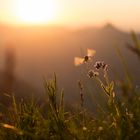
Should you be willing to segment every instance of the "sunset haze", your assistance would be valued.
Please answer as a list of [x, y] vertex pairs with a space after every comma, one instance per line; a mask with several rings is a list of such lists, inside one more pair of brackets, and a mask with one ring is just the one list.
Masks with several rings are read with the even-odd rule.
[[[82, 0], [70, 0], [72, 1], [66, 0], [13, 0], [0, 0], [0, 21], [1, 23], [12, 24], [58, 24], [72, 27], [93, 26], [100, 26], [106, 23], [110, 22], [114, 24], [120, 28], [128, 31], [132, 29], [139, 31], [140, 31], [140, 21], [138, 17], [139, 17], [140, 13], [140, 1], [138, 0], [122, 0], [124, 1], [118, 0], [114, 1], [110, 0], [86, 0], [88, 1]], [[39, 16], [40, 18], [36, 17]]]

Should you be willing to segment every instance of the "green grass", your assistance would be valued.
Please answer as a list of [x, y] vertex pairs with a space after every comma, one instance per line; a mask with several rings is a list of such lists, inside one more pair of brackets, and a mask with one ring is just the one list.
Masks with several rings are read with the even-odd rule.
[[[107, 100], [105, 100], [105, 109], [97, 106], [97, 113], [90, 112], [85, 106], [85, 101], [84, 86], [81, 80], [78, 84], [79, 87], [81, 102], [78, 109], [74, 107], [73, 111], [65, 109], [64, 100], [64, 91], [58, 90], [56, 77], [55, 73], [53, 80], [44, 80], [44, 85], [46, 92], [46, 101], [44, 106], [39, 105], [34, 99], [29, 102], [25, 102], [23, 101], [17, 104], [16, 99], [12, 96], [13, 102], [10, 108], [6, 108], [5, 111], [7, 113], [0, 113], [0, 140], [35, 140], [33, 139], [42, 140], [139, 140], [140, 138], [140, 91], [136, 89], [136, 85], [134, 85], [130, 77], [129, 79], [128, 68], [127, 70], [123, 60], [122, 64], [124, 65], [126, 80], [122, 82], [123, 81], [115, 82], [118, 80], [110, 81], [109, 71], [105, 69], [101, 68], [102, 75], [98, 75], [95, 71], [90, 72], [90, 79], [96, 80], [102, 90], [102, 94], [106, 96]], [[128, 47], [140, 58], [139, 51], [140, 46], [138, 40], [136, 36], [133, 31], [132, 35], [134, 44], [133, 48]], [[119, 55], [122, 61], [123, 59], [121, 54], [119, 50]]]

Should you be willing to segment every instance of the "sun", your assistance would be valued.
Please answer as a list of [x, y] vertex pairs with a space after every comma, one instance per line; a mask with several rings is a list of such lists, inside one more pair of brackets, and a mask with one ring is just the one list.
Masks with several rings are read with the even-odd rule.
[[40, 23], [47, 23], [52, 21], [55, 20], [55, 19], [57, 15], [57, 9], [58, 11], [56, 4], [53, 0], [17, 0], [16, 12], [18, 20], [23, 23], [33, 24]]

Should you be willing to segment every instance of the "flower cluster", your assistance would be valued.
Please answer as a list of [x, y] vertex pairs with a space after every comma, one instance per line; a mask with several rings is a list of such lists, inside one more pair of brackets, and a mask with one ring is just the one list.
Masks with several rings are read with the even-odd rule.
[[102, 61], [97, 61], [94, 65], [95, 70], [96, 68], [96, 72], [93, 68], [92, 70], [89, 70], [88, 75], [89, 78], [91, 78], [99, 76], [99, 72], [97, 70], [101, 69], [105, 71], [104, 72], [108, 70], [108, 65], [106, 64]]
[[88, 73], [88, 77], [91, 78], [95, 77], [99, 75], [99, 73], [93, 70], [90, 70]]
[[109, 66], [102, 61], [97, 61], [94, 66], [97, 70], [102, 69], [106, 71], [107, 71], [108, 67]]

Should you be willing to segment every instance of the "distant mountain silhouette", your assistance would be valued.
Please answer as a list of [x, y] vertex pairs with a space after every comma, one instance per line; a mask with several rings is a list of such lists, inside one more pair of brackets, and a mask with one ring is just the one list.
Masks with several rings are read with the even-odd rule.
[[[73, 61], [75, 56], [84, 56], [86, 53], [86, 48], [91, 48], [96, 50], [96, 54], [94, 60], [102, 60], [109, 64], [110, 68], [112, 72], [112, 78], [115, 78], [117, 74], [122, 78], [123, 72], [116, 51], [116, 47], [119, 47], [128, 65], [130, 72], [134, 74], [135, 82], [137, 83], [139, 71], [139, 63], [137, 57], [130, 51], [126, 47], [126, 43], [133, 44], [130, 34], [126, 32], [120, 30], [111, 24], [107, 24], [101, 28], [91, 27], [84, 28], [82, 29], [72, 30], [68, 28], [60, 27], [54, 26], [56, 27], [42, 26], [44, 27], [39, 26], [27, 27], [14, 27], [0, 26], [0, 57], [3, 56], [4, 48], [4, 41], [10, 40], [16, 44], [15, 48], [17, 53], [17, 77], [21, 77], [25, 81], [31, 83], [41, 91], [43, 91], [43, 76], [50, 78], [55, 71], [58, 76], [59, 86], [64, 88], [66, 93], [66, 100], [72, 100], [75, 98], [79, 98], [79, 94], [77, 86], [77, 82], [81, 77], [81, 69], [83, 69], [83, 66], [79, 67], [75, 67]], [[0, 59], [0, 68], [2, 65], [3, 61]]]
[[105, 24], [103, 28], [109, 30], [117, 30], [117, 26], [116, 28], [113, 24], [109, 23], [106, 23], [108, 24]]

